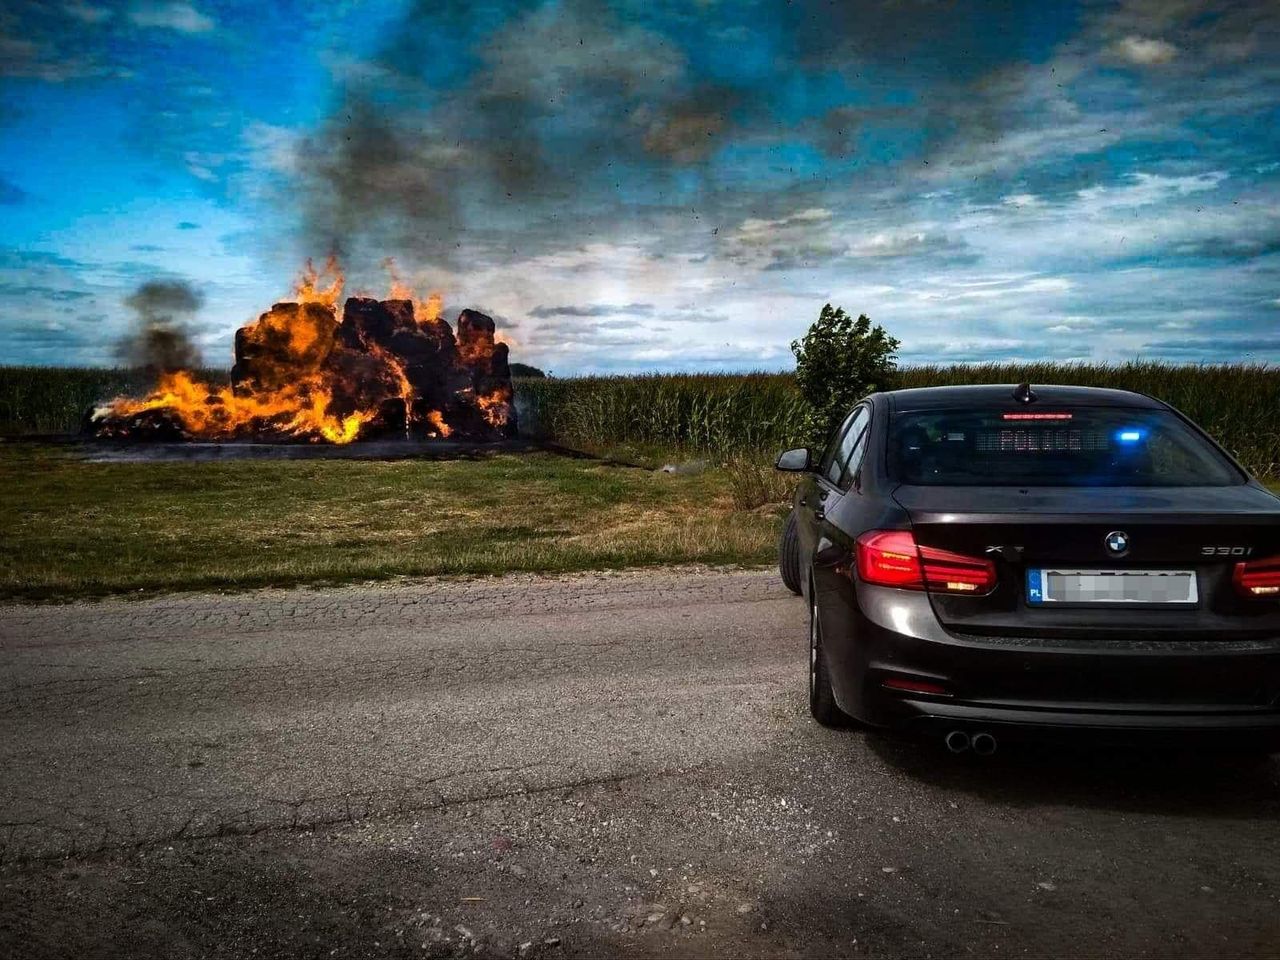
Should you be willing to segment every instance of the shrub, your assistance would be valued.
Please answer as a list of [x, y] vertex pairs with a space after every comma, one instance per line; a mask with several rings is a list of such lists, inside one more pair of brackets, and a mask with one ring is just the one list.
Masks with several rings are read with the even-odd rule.
[[805, 433], [811, 442], [818, 443], [825, 439], [858, 400], [869, 393], [891, 388], [896, 365], [896, 352], [900, 342], [862, 314], [855, 321], [841, 308], [826, 304], [802, 340], [792, 342], [791, 348], [796, 358], [796, 383], [809, 408], [805, 423]]

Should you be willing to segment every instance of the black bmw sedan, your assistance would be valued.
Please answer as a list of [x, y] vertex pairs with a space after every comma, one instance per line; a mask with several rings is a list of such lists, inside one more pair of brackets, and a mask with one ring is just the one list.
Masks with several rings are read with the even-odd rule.
[[1253, 748], [1280, 749], [1280, 501], [1185, 416], [1153, 398], [1118, 390], [1024, 385], [917, 388], [871, 395], [854, 408], [817, 459], [806, 449], [783, 452], [776, 466], [802, 475], [779, 549], [784, 579], [809, 605], [810, 710], [825, 725], [853, 718], [868, 725], [913, 728], [941, 737], [951, 750], [991, 754], [1004, 739], [1053, 735], [1169, 736], [1180, 742], [1202, 737]]

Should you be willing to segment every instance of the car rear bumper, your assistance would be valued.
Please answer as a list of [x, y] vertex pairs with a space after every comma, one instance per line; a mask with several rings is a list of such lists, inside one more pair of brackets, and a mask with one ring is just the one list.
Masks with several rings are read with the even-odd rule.
[[1121, 744], [1160, 743], [1172, 746], [1217, 748], [1227, 746], [1244, 746], [1280, 750], [1280, 713], [1270, 709], [1247, 712], [1205, 710], [1178, 712], [1124, 711], [1085, 709], [1018, 709], [981, 703], [947, 702], [900, 698], [895, 711], [911, 714], [905, 719], [899, 717], [895, 725], [916, 732], [941, 738], [954, 729], [971, 733], [988, 732], [1003, 742], [1031, 741], [1078, 742], [1101, 742]]
[[[844, 711], [865, 723], [944, 734], [953, 729], [984, 730], [1009, 739], [1079, 739], [1255, 742], [1280, 747], [1280, 639], [1242, 642], [1076, 641], [959, 637], [941, 628], [925, 595], [859, 585], [857, 597], [848, 582], [819, 595], [823, 638], [836, 700]], [[943, 692], [895, 689], [901, 684], [938, 686]]]

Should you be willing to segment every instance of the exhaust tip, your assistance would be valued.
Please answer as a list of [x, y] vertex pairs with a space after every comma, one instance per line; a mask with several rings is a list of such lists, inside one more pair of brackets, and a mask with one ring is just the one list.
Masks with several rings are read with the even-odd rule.
[[964, 752], [970, 748], [971, 744], [970, 738], [968, 734], [961, 730], [954, 730], [945, 735], [944, 741], [948, 750], [954, 754], [959, 754]]
[[989, 733], [982, 732], [974, 735], [971, 739], [971, 746], [975, 753], [981, 756], [990, 756], [996, 753], [998, 747], [998, 743], [995, 737]]

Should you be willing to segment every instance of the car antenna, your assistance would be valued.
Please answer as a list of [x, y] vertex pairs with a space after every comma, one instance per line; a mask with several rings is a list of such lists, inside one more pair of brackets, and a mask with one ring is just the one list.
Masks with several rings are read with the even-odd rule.
[[1032, 389], [1030, 384], [1025, 382], [1018, 385], [1014, 390], [1012, 396], [1015, 401], [1026, 404], [1034, 402], [1038, 399], [1037, 395]]

